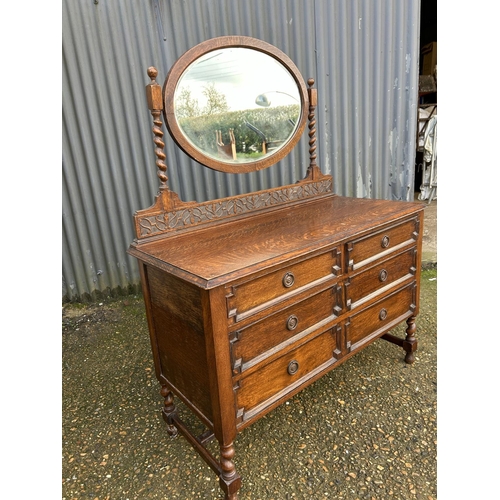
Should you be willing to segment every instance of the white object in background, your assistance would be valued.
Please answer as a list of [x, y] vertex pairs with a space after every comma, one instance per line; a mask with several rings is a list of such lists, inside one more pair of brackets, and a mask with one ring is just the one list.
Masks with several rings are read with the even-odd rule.
[[418, 197], [419, 200], [426, 200], [430, 203], [433, 199], [437, 198], [436, 194], [437, 190], [437, 115], [433, 115], [429, 120], [423, 136], [424, 163], [423, 168], [422, 183], [420, 188], [421, 192]]

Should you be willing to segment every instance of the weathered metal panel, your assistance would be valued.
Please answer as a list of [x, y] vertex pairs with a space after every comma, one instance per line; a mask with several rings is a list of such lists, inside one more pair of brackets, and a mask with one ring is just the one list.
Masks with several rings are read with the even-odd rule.
[[[159, 81], [164, 78], [172, 64], [184, 52], [201, 41], [221, 35], [245, 35], [262, 39], [278, 47], [291, 57], [305, 78], [313, 77], [316, 81], [319, 103], [317, 111], [318, 159], [324, 171], [334, 175], [334, 191], [343, 195], [378, 198], [413, 199], [413, 185], [417, 94], [420, 0], [313, 0], [151, 0], [144, 2], [127, 2], [120, 0], [66, 0], [63, 7], [63, 297], [72, 301], [90, 298], [101, 293], [128, 291], [139, 283], [137, 263], [125, 253], [133, 236], [132, 215], [134, 211], [151, 205], [158, 186], [150, 120], [143, 89], [148, 82], [146, 68], [152, 64], [159, 69]], [[308, 158], [308, 138], [306, 133], [294, 153], [274, 167], [252, 174], [232, 175], [205, 169], [179, 151], [166, 132], [165, 137], [169, 184], [183, 199], [201, 201], [291, 183], [304, 175]]]
[[317, 2], [316, 24], [318, 64], [317, 68], [319, 101], [323, 112], [318, 114], [318, 126], [323, 165], [333, 174], [337, 193], [348, 196], [408, 200], [413, 199], [415, 135], [418, 85], [419, 23], [419, 2], [390, 0], [366, 1], [349, 1]]

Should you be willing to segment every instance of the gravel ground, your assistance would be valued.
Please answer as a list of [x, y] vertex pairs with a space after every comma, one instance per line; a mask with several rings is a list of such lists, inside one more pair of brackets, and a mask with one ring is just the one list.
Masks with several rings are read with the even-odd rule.
[[[416, 322], [419, 347], [414, 365], [405, 365], [403, 349], [380, 339], [247, 429], [237, 436], [235, 464], [243, 480], [240, 500], [337, 499], [408, 499], [429, 500], [437, 498], [436, 432], [437, 376], [436, 300], [437, 272], [435, 268], [422, 272], [421, 310]], [[131, 297], [90, 305], [67, 305], [63, 306], [62, 373], [63, 398], [62, 403], [62, 500], [221, 499], [218, 479], [183, 437], [169, 439], [161, 416], [162, 400], [154, 371], [142, 297]], [[200, 426], [182, 405], [178, 404], [181, 416], [194, 429]], [[404, 335], [402, 325], [392, 332]]]

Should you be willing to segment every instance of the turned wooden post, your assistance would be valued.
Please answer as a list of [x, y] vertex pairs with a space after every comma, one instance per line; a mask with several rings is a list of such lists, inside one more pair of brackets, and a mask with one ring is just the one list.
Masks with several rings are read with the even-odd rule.
[[316, 180], [319, 172], [316, 161], [316, 126], [315, 109], [317, 105], [317, 89], [313, 88], [314, 83], [314, 79], [310, 78], [307, 82], [309, 86], [308, 92], [309, 100], [309, 104], [308, 125], [310, 163], [308, 169], [308, 175], [312, 180]]
[[174, 402], [174, 398], [172, 393], [167, 386], [163, 385], [160, 392], [164, 399], [164, 405], [162, 413], [164, 419], [167, 424], [167, 433], [172, 437], [176, 437], [178, 433], [178, 430], [173, 423], [173, 418], [176, 413], [176, 410]]
[[222, 489], [225, 493], [225, 500], [237, 500], [238, 496], [237, 492], [241, 486], [241, 479], [238, 473], [237, 473], [233, 459], [235, 454], [235, 449], [233, 443], [226, 446], [220, 444], [220, 457], [221, 473], [219, 479], [219, 483]]
[[157, 157], [156, 164], [158, 168], [157, 174], [160, 180], [160, 190], [168, 190], [168, 178], [166, 174], [167, 166], [164, 161], [166, 158], [164, 151], [165, 144], [163, 140], [163, 135], [161, 115], [163, 108], [163, 99], [161, 86], [155, 81], [159, 71], [154, 67], [149, 67], [147, 73], [151, 80], [151, 82], [146, 87], [146, 92], [148, 107], [153, 118], [153, 133], [154, 137], [153, 141], [155, 145], [155, 153]]
[[415, 361], [415, 357], [414, 353], [417, 349], [417, 341], [415, 337], [416, 327], [416, 322], [415, 324], [416, 316], [410, 316], [407, 321], [406, 337], [403, 343], [403, 348], [406, 352], [405, 361], [407, 364], [411, 364]]

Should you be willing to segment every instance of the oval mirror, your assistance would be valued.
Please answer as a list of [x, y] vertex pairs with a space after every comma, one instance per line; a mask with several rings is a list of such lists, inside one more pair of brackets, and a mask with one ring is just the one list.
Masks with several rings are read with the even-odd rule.
[[202, 43], [187, 52], [174, 64], [167, 77], [163, 89], [165, 122], [170, 133], [179, 147], [198, 162], [215, 170], [233, 173], [244, 173], [267, 168], [281, 159], [295, 146], [305, 128], [308, 106], [307, 90], [303, 78], [292, 61], [277, 48], [260, 40], [248, 37], [219, 37]]

